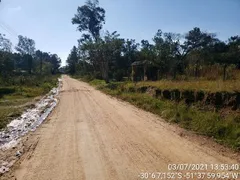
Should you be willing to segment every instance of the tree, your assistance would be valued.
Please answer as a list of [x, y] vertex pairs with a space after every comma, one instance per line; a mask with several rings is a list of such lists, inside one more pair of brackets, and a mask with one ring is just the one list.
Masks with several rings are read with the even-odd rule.
[[223, 66], [223, 80], [226, 80], [226, 71], [228, 66], [232, 64], [238, 65], [237, 64], [239, 63], [240, 55], [240, 37], [236, 36], [232, 37], [230, 37], [227, 43], [227, 44], [219, 40], [218, 42], [214, 44], [213, 49], [211, 53], [212, 53], [215, 59], [215, 61]]
[[165, 42], [165, 40], [163, 36], [163, 34], [161, 30], [158, 30], [158, 31], [154, 37], [153, 40], [155, 44], [154, 47], [154, 53], [156, 58], [154, 58], [153, 62], [158, 66], [162, 75], [165, 74], [167, 77], [167, 74], [170, 70], [170, 58], [171, 54], [170, 49], [170, 44]]
[[38, 58], [36, 59], [40, 61], [40, 74], [42, 74], [43, 60], [43, 52], [39, 50], [38, 49], [35, 53], [35, 57]]
[[[101, 62], [101, 66], [102, 75], [106, 82], [108, 83], [109, 81], [109, 69], [112, 70], [117, 71], [119, 69], [115, 68], [118, 66], [118, 60], [121, 59], [121, 54], [124, 41], [121, 39], [119, 39], [120, 34], [119, 34], [115, 31], [112, 33], [111, 34], [108, 30], [105, 34], [104, 39], [101, 41], [100, 46], [100, 50], [102, 55]], [[110, 69], [109, 67], [110, 65]], [[111, 68], [112, 66], [112, 69]]]
[[11, 74], [14, 69], [14, 63], [11, 52], [11, 48], [12, 44], [9, 39], [6, 38], [5, 35], [0, 33], [0, 71], [2, 76], [6, 78], [7, 76], [7, 75]]
[[52, 74], [56, 74], [57, 73], [59, 68], [60, 68], [61, 64], [61, 60], [58, 56], [57, 54], [53, 54], [51, 55], [50, 56], [50, 62], [52, 67], [51, 68], [51, 72]]
[[55, 54], [52, 54], [49, 52], [50, 53], [46, 52], [42, 52], [41, 50], [37, 50], [35, 53], [34, 57], [35, 57], [40, 64], [40, 74], [42, 74], [44, 66], [47, 67], [48, 65], [48, 69], [51, 69], [51, 73], [54, 74], [58, 71], [59, 68], [61, 63], [61, 59]]
[[[120, 59], [118, 59], [117, 65], [120, 70], [125, 73], [123, 74], [126, 75], [130, 80], [131, 72], [131, 65], [133, 62], [138, 60], [139, 51], [138, 50], [139, 45], [135, 40], [131, 39], [124, 40], [123, 38], [122, 53], [123, 57]], [[117, 78], [120, 79], [122, 78]], [[120, 71], [119, 73], [121, 73]]]
[[183, 50], [182, 51], [182, 57], [185, 58], [188, 56], [189, 57], [194, 57], [192, 58], [186, 58], [189, 60], [188, 64], [192, 64], [195, 68], [195, 77], [198, 77], [199, 75], [199, 69], [201, 64], [204, 63], [204, 55], [208, 48], [212, 46], [217, 40], [215, 37], [216, 35], [211, 33], [203, 32], [197, 27], [195, 27], [186, 34], [185, 39], [186, 39], [183, 45], [182, 46]]
[[142, 61], [146, 60], [151, 61], [155, 61], [156, 57], [155, 59], [154, 49], [154, 45], [150, 44], [148, 40], [142, 40], [141, 43], [140, 59]]
[[163, 75], [167, 75], [168, 73], [172, 74], [174, 79], [176, 78], [176, 74], [178, 73], [182, 73], [183, 71], [183, 62], [181, 56], [181, 52], [182, 50], [180, 42], [181, 36], [180, 34], [172, 33], [164, 33], [163, 34], [161, 30], [158, 30], [158, 31], [154, 37], [153, 40], [155, 44], [154, 43], [153, 49], [154, 55], [151, 61], [159, 68], [161, 74]]
[[[94, 71], [95, 76], [96, 74], [98, 69], [101, 68], [107, 68], [106, 64], [103, 63], [103, 55], [101, 51], [102, 45], [103, 45], [103, 41], [100, 36], [100, 31], [102, 27], [105, 22], [105, 11], [103, 8], [99, 7], [99, 3], [98, 0], [88, 0], [85, 4], [77, 9], [77, 13], [72, 19], [72, 24], [76, 24], [78, 25], [77, 29], [81, 32], [85, 32], [82, 36], [82, 37], [79, 41], [80, 50], [81, 50], [89, 63], [92, 64]], [[107, 70], [100, 69], [101, 72], [105, 72]], [[108, 77], [102, 74], [102, 76], [107, 78]], [[107, 79], [104, 80], [108, 81]]]
[[185, 37], [186, 41], [184, 43], [184, 48], [185, 54], [188, 54], [190, 51], [195, 50], [202, 49], [207, 47], [213, 43], [214, 43], [215, 37], [216, 35], [211, 33], [203, 32], [197, 27], [195, 27], [187, 33]]
[[78, 40], [78, 44], [80, 55], [81, 60], [85, 62], [91, 66], [93, 70], [92, 75], [94, 75], [96, 77], [98, 73], [99, 70], [100, 72], [100, 62], [98, 57], [99, 51], [97, 48], [98, 48], [98, 44], [95, 42], [91, 36], [87, 34], [83, 34], [82, 36], [83, 37]]
[[184, 63], [181, 57], [181, 46], [180, 42], [181, 36], [180, 34], [172, 33], [164, 33], [164, 40], [165, 48], [167, 48], [166, 53], [167, 54], [166, 58], [168, 61], [169, 68], [168, 68], [172, 74], [173, 75], [173, 79], [177, 79], [176, 78], [177, 73], [183, 73], [184, 69]]
[[[228, 67], [226, 64], [238, 62], [240, 68], [239, 52], [240, 50], [239, 37], [232, 37], [226, 46], [220, 43], [215, 34], [206, 32], [197, 27], [194, 28], [184, 35], [168, 32], [169, 33], [164, 33], [159, 29], [153, 39], [153, 44], [146, 40], [141, 40], [141, 46], [132, 39], [123, 40], [117, 32], [110, 33], [107, 31], [104, 33], [100, 33], [105, 22], [105, 10], [99, 6], [98, 0], [89, 0], [82, 6], [78, 7], [77, 12], [72, 19], [72, 24], [76, 24], [78, 29], [82, 34], [81, 38], [78, 41], [78, 49], [75, 48], [74, 53], [78, 55], [72, 55], [72, 51], [68, 59], [68, 63], [71, 73], [75, 73], [77, 71], [93, 76], [96, 78], [103, 78], [107, 82], [111, 79], [118, 80], [122, 80], [124, 76], [130, 76], [131, 64], [135, 61], [149, 61], [151, 65], [148, 72], [154, 79], [156, 76], [156, 71], [160, 72], [162, 76], [168, 77], [168, 75], [172, 75], [175, 80], [178, 74], [182, 74], [193, 67], [195, 77], [200, 77], [203, 67], [216, 63], [225, 64], [224, 67]], [[224, 68], [224, 74], [226, 74], [226, 68]], [[72, 56], [76, 56], [79, 58], [72, 58]], [[186, 38], [183, 43], [182, 38]], [[73, 61], [73, 59], [78, 59], [77, 61]]]
[[123, 51], [123, 55], [126, 62], [125, 66], [126, 64], [128, 67], [131, 66], [132, 63], [137, 60], [137, 56], [136, 58], [137, 54], [139, 45], [140, 44], [136, 43], [137, 42], [133, 39], [128, 39], [124, 41]]
[[88, 0], [84, 6], [78, 7], [77, 12], [72, 20], [72, 24], [77, 24], [78, 26], [77, 30], [78, 29], [81, 32], [86, 31], [91, 34], [93, 38], [97, 41], [97, 40], [100, 36], [100, 30], [101, 30], [103, 25], [105, 22], [105, 11], [103, 8], [99, 7], [99, 3], [98, 0]]
[[12, 44], [9, 39], [5, 38], [5, 35], [0, 33], [0, 51], [2, 51], [11, 52], [12, 48]]
[[30, 75], [32, 72], [33, 60], [33, 56], [35, 52], [35, 44], [34, 40], [30, 39], [31, 38], [24, 37], [20, 35], [18, 36], [19, 40], [17, 46], [15, 48], [23, 57], [27, 62], [28, 64], [28, 71]]
[[237, 65], [240, 70], [240, 36], [233, 36], [231, 37], [230, 37], [228, 41], [229, 51], [229, 58], [232, 60], [230, 60], [232, 63]]
[[76, 46], [73, 46], [73, 47], [69, 56], [67, 60], [68, 67], [69, 69], [69, 73], [71, 74], [75, 74], [76, 72], [76, 66], [78, 62], [78, 55]]
[[33, 54], [34, 56], [35, 48], [35, 41], [29, 38], [25, 37], [24, 37], [21, 35], [18, 36], [19, 40], [17, 46], [14, 48], [21, 54], [27, 54], [32, 56]]
[[12, 54], [8, 52], [0, 52], [0, 73], [1, 73], [0, 75], [5, 78], [7, 78], [10, 74], [11, 76], [13, 69], [14, 71], [14, 62], [12, 56]]

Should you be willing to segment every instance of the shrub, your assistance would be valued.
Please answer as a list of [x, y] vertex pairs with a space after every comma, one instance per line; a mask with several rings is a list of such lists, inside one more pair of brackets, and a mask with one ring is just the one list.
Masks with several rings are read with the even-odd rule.
[[1, 88], [0, 89], [0, 98], [4, 96], [4, 95], [11, 94], [15, 92], [15, 88], [13, 87], [3, 87]]
[[170, 100], [171, 98], [171, 92], [168, 90], [164, 90], [163, 93], [162, 93], [164, 98]]
[[117, 81], [122, 81], [124, 76], [124, 70], [116, 70], [113, 74], [113, 79], [115, 79]]

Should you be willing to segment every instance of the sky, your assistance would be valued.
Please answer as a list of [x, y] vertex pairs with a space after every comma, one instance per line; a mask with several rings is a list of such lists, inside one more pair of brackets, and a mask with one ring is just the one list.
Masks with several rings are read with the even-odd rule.
[[[106, 12], [106, 22], [102, 30], [118, 31], [122, 38], [136, 39], [137, 43], [144, 39], [151, 41], [158, 29], [160, 29], [164, 32], [186, 33], [195, 27], [199, 27], [204, 31], [216, 33], [218, 38], [225, 41], [231, 36], [240, 35], [240, 0], [100, 0], [100, 6], [104, 8]], [[77, 11], [77, 7], [83, 5], [86, 0], [1, 0], [0, 7], [0, 33], [6, 34], [15, 46], [17, 42], [17, 36], [20, 35], [26, 36], [35, 40], [37, 49], [44, 51], [58, 54], [62, 60], [62, 65], [64, 65], [72, 47], [77, 44], [77, 39], [81, 38], [81, 33], [76, 30], [76, 25], [72, 25], [71, 20], [74, 15]]]

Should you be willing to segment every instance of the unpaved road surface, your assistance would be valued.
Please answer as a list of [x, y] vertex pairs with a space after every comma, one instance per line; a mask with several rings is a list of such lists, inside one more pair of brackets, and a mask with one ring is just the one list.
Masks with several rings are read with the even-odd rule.
[[140, 172], [167, 172], [169, 164], [176, 163], [191, 163], [226, 164], [238, 163], [235, 159], [228, 156], [224, 156], [218, 151], [189, 138], [181, 135], [181, 129], [167, 123], [158, 117], [152, 114], [139, 109], [129, 104], [106, 95], [83, 82], [78, 81], [64, 75], [63, 80], [63, 85], [60, 95], [60, 102], [46, 123], [37, 131], [38, 141], [29, 156], [23, 160], [14, 173], [17, 180], [106, 180], [110, 179], [115, 180], [130, 180], [139, 179]]

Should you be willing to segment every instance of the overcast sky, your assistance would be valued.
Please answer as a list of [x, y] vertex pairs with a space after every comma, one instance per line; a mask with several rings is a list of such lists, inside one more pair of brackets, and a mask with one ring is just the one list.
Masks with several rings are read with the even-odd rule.
[[[240, 0], [100, 0], [100, 4], [106, 11], [106, 23], [102, 29], [112, 31], [118, 31], [123, 38], [131, 38], [135, 39], [139, 42], [143, 39], [151, 40], [159, 28], [166, 32], [186, 33], [194, 27], [199, 27], [203, 30], [216, 33], [220, 39], [225, 40], [234, 35], [240, 35]], [[64, 66], [67, 57], [73, 45], [77, 45], [77, 40], [82, 35], [76, 31], [76, 26], [71, 24], [71, 19], [74, 15], [78, 6], [84, 5], [85, 0], [3, 0], [0, 4], [0, 33], [4, 33], [15, 45], [17, 42], [17, 35], [23, 35], [35, 40], [36, 44], [36, 48], [45, 51], [58, 54], [61, 58]]]

